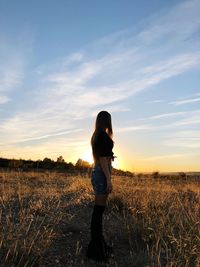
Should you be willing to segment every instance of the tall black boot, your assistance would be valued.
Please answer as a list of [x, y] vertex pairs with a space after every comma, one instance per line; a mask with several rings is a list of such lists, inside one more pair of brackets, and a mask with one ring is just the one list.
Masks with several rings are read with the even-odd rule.
[[[113, 247], [108, 245], [105, 240], [103, 233], [103, 222], [102, 224], [103, 218], [103, 214], [105, 210], [105, 206], [101, 205], [95, 205], [94, 208], [93, 214], [91, 222], [91, 238], [93, 239], [97, 238], [98, 240], [100, 238], [102, 240], [105, 250], [105, 252], [107, 256], [112, 253], [113, 253]], [[93, 224], [95, 224], [95, 219], [94, 220], [93, 216], [95, 217], [96, 209], [100, 209], [99, 226], [98, 231]], [[96, 236], [97, 234], [97, 237]]]
[[[103, 214], [105, 210], [105, 206], [99, 206], [100, 211], [102, 215], [100, 216], [99, 221], [99, 237], [97, 238], [101, 238], [104, 245], [105, 250], [107, 255], [108, 257], [108, 255], [113, 253], [113, 248], [107, 244], [103, 235]], [[95, 227], [92, 226], [93, 223], [95, 223], [92, 219], [91, 224], [91, 235], [94, 236], [95, 236], [95, 232], [93, 235], [92, 230], [92, 229], [96, 230]], [[96, 233], [98, 232], [97, 230]], [[96, 207], [95, 208], [96, 210]]]
[[93, 259], [97, 261], [104, 261], [104, 262], [108, 260], [108, 256], [103, 238], [102, 237], [102, 216], [105, 209], [105, 206], [99, 205], [94, 205], [94, 207], [91, 222], [91, 228], [90, 226], [91, 232], [91, 240], [88, 246], [86, 256]]
[[103, 213], [105, 210], [105, 206], [101, 205], [95, 205], [93, 211], [91, 222], [91, 228], [90, 226], [91, 232], [91, 239], [98, 239], [102, 237], [103, 226], [102, 223], [103, 217]]

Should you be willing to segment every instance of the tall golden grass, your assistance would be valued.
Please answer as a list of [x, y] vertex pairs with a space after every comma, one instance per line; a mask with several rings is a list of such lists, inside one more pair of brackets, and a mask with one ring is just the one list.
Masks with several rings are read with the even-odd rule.
[[[89, 177], [71, 176], [66, 173], [46, 172], [11, 172], [0, 172], [0, 263], [0, 267], [22, 266], [95, 266], [95, 263], [85, 258], [85, 250], [90, 238], [90, 221], [94, 197]], [[113, 183], [113, 191], [109, 196], [106, 210], [104, 214], [104, 233], [106, 240], [114, 245], [114, 253], [110, 261], [106, 266], [147, 266], [196, 266], [200, 266], [200, 177], [193, 176], [189, 177], [152, 175], [141, 175], [132, 178], [116, 176], [112, 177]]]

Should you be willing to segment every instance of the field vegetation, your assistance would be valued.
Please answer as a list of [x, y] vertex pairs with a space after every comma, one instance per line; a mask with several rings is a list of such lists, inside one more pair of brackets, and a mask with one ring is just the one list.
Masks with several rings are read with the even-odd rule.
[[[92, 261], [85, 258], [85, 251], [90, 238], [90, 220], [94, 203], [94, 197], [88, 174], [76, 176], [64, 172], [46, 171], [42, 172], [38, 171], [31, 172], [13, 171], [1, 171], [0, 176], [0, 267], [21, 266], [68, 266], [99, 266]], [[110, 194], [104, 217], [104, 233], [106, 240], [115, 247], [110, 263], [104, 266], [126, 266], [151, 267], [168, 266], [175, 267], [181, 266], [196, 267], [200, 266], [200, 177], [196, 175], [162, 175], [157, 173], [147, 175], [139, 174], [132, 177], [112, 176], [114, 191]]]

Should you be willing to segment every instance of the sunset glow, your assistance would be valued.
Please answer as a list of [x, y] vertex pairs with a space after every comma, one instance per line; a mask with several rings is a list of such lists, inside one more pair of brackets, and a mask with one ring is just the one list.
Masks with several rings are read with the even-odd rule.
[[79, 157], [85, 161], [90, 162], [88, 163], [93, 164], [93, 159], [91, 149], [89, 149], [84, 152], [83, 153], [83, 154]]

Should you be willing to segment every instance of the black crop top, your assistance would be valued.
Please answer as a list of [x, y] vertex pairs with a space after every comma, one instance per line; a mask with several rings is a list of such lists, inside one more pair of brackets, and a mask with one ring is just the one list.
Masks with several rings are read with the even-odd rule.
[[92, 148], [94, 159], [98, 160], [99, 157], [109, 157], [109, 156], [113, 158], [114, 153], [113, 155], [112, 149], [114, 145], [113, 141], [105, 131], [99, 131], [98, 133], [97, 131], [95, 138]]

